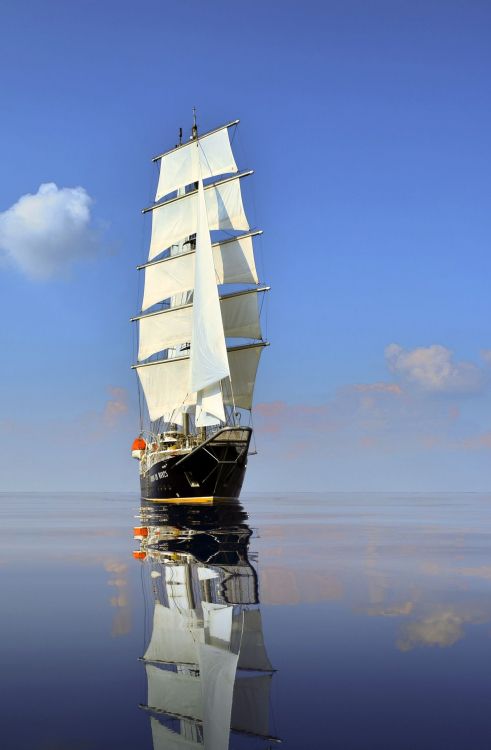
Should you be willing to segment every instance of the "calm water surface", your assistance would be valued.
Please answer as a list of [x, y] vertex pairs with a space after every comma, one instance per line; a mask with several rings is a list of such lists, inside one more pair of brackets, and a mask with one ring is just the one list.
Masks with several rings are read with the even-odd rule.
[[475, 749], [491, 747], [491, 669], [491, 497], [473, 494], [438, 495], [308, 494], [244, 496], [239, 506], [143, 507], [136, 495], [69, 494], [65, 495], [1, 494], [0, 569], [2, 598], [0, 628], [1, 747], [7, 750], [179, 750], [222, 750], [230, 740], [230, 748], [415, 748]]

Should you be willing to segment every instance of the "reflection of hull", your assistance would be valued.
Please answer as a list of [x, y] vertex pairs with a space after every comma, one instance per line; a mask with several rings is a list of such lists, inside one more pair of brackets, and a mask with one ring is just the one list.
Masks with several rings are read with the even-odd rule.
[[251, 428], [224, 428], [187, 454], [167, 457], [157, 461], [145, 472], [141, 474], [141, 494], [144, 499], [183, 502], [211, 501], [215, 498], [237, 498], [240, 493], [247, 465], [248, 448], [252, 432]]
[[223, 578], [220, 591], [227, 604], [236, 603], [258, 604], [258, 584], [256, 571], [248, 560], [248, 548], [252, 531], [247, 524], [247, 515], [239, 501], [215, 501], [209, 504], [158, 502], [142, 500], [140, 517], [142, 525], [135, 530], [140, 541], [140, 552], [144, 553], [143, 559], [172, 567], [179, 559], [184, 564], [194, 566], [204, 565], [214, 567]]
[[214, 565], [250, 566], [247, 557], [249, 542], [252, 532], [246, 523], [247, 515], [237, 500], [224, 502], [217, 501], [209, 504], [181, 504], [161, 502], [157, 505], [150, 501], [142, 501], [142, 520], [146, 525], [146, 535], [143, 539], [146, 552], [152, 557], [154, 553], [175, 553], [191, 556], [194, 560], [205, 564], [211, 560]]
[[173, 502], [156, 504], [150, 501], [141, 500], [141, 519], [148, 527], [160, 530], [167, 528], [172, 538], [185, 538], [191, 534], [211, 533], [220, 535], [220, 538], [231, 531], [240, 530], [248, 539], [252, 532], [247, 524], [248, 516], [240, 502], [235, 500], [229, 502], [217, 500], [208, 504], [193, 503], [179, 504]]

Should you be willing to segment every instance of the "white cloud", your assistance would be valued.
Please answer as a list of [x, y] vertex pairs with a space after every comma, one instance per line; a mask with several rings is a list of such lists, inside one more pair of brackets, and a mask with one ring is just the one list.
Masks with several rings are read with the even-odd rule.
[[275, 450], [285, 453], [285, 442], [294, 455], [307, 451], [321, 451], [333, 455], [374, 452], [385, 454], [416, 449], [427, 453], [441, 447], [458, 426], [459, 410], [455, 402], [440, 398], [428, 398], [420, 390], [389, 382], [375, 382], [349, 385], [339, 388], [333, 397], [324, 403], [289, 404], [281, 401], [256, 404], [255, 409], [256, 432], [274, 434], [275, 439], [271, 443]]
[[479, 368], [476, 364], [454, 360], [451, 350], [439, 345], [407, 351], [395, 343], [386, 348], [387, 365], [398, 376], [398, 380], [349, 384], [339, 388], [334, 395], [323, 403], [300, 403], [292, 404], [281, 401], [255, 404], [256, 432], [274, 434], [270, 450], [283, 455], [318, 454], [342, 457], [356, 455], [362, 462], [363, 456], [402, 455], [412, 452], [437, 458], [445, 451], [464, 451], [489, 452], [491, 445], [491, 432], [488, 424], [477, 425], [468, 417], [465, 407], [465, 398], [470, 394], [483, 392], [490, 379], [485, 367]]
[[438, 607], [425, 617], [413, 620], [402, 626], [397, 643], [398, 648], [404, 652], [420, 646], [442, 648], [452, 646], [465, 636], [464, 626], [468, 624], [480, 624], [489, 623], [490, 615], [488, 608], [484, 608], [480, 605], [471, 607], [467, 604], [466, 608], [462, 606], [456, 607], [445, 605]]
[[0, 248], [6, 257], [31, 278], [46, 279], [58, 274], [67, 268], [74, 260], [92, 255], [97, 247], [96, 233], [91, 227], [91, 209], [92, 199], [83, 187], [67, 188], [58, 188], [55, 183], [45, 183], [40, 186], [37, 193], [23, 195], [18, 201], [5, 211], [0, 213]]
[[416, 385], [424, 391], [436, 393], [473, 393], [479, 391], [483, 384], [483, 375], [481, 370], [473, 363], [462, 361], [454, 361], [453, 352], [445, 347], [437, 344], [427, 347], [422, 347], [411, 350], [404, 350], [399, 344], [391, 344], [384, 349], [388, 368], [403, 380]]
[[464, 636], [463, 624], [466, 620], [451, 610], [435, 613], [421, 620], [415, 620], [407, 624], [402, 628], [400, 637], [397, 642], [398, 648], [403, 651], [407, 651], [417, 646], [432, 646], [447, 647], [453, 645]]

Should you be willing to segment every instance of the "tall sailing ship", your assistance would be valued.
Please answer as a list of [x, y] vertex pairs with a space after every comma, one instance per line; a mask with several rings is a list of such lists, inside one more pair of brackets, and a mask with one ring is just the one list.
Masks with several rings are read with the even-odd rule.
[[137, 269], [145, 274], [141, 313], [132, 319], [138, 326], [137, 372], [140, 398], [141, 431], [132, 448], [132, 455], [139, 460], [142, 497], [153, 500], [212, 501], [217, 498], [238, 498], [246, 470], [252, 432], [251, 419], [253, 392], [260, 355], [267, 343], [263, 338], [260, 323], [260, 312], [267, 287], [259, 283], [252, 240], [262, 231], [251, 230], [243, 206], [240, 182], [253, 171], [239, 172], [231, 147], [230, 131], [238, 125], [238, 119], [199, 136], [195, 117], [190, 139], [153, 159], [161, 165], [155, 203], [142, 211], [151, 214], [152, 222], [148, 261]]

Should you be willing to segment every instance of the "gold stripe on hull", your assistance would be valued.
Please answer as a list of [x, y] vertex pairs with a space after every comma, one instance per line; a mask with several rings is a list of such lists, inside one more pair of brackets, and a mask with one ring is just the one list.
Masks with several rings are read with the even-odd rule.
[[234, 497], [211, 496], [199, 497], [175, 498], [155, 498], [141, 497], [145, 500], [156, 503], [179, 504], [212, 504], [215, 502], [235, 500], [238, 498]]

